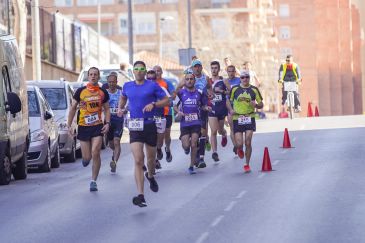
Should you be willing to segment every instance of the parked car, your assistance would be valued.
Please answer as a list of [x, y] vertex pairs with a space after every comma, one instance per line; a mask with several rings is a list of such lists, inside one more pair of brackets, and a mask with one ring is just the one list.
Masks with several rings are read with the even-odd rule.
[[77, 89], [84, 86], [85, 82], [71, 82], [69, 83], [72, 88], [75, 93]]
[[81, 146], [79, 140], [77, 140], [76, 135], [77, 124], [76, 123], [76, 116], [74, 119], [72, 126], [75, 132], [73, 137], [69, 134], [67, 124], [68, 115], [72, 102], [74, 91], [71, 86], [69, 82], [61, 80], [42, 80], [38, 81], [29, 81], [26, 83], [39, 87], [47, 101], [51, 107], [58, 125], [59, 135], [59, 143], [60, 153], [64, 160], [68, 162], [75, 162], [77, 157], [81, 155]]
[[27, 88], [28, 99], [29, 119], [31, 135], [30, 145], [28, 151], [28, 168], [39, 168], [43, 172], [49, 172], [53, 168], [58, 168], [60, 165], [60, 154], [58, 141], [59, 137], [58, 130], [58, 126], [55, 120], [53, 112], [47, 101], [38, 87], [32, 85], [28, 85]]
[[12, 173], [15, 180], [24, 179], [27, 177], [27, 153], [29, 142], [29, 132], [28, 109], [25, 79], [24, 81], [23, 65], [19, 53], [15, 37], [8, 35], [0, 36], [0, 66], [1, 70], [0, 75], [0, 135], [0, 185], [5, 185], [10, 183]]

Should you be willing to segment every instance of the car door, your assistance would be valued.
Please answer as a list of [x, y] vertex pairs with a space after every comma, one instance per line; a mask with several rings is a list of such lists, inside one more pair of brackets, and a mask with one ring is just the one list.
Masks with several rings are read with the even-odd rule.
[[[42, 93], [38, 88], [37, 90], [37, 95], [39, 100], [40, 108], [42, 113], [41, 115], [43, 127], [44, 130], [48, 135], [50, 141], [51, 149], [53, 148], [54, 140], [55, 138], [53, 125], [51, 120], [55, 118], [47, 119], [46, 118], [46, 112], [48, 112], [47, 102], [46, 101]], [[53, 115], [52, 112], [51, 114]]]
[[[10, 112], [6, 112], [6, 122], [7, 130], [10, 142], [10, 145], [11, 157], [15, 157], [19, 152], [17, 150], [18, 147], [17, 142], [16, 132], [20, 122], [22, 122], [17, 119], [17, 114], [11, 114]], [[3, 93], [4, 100], [4, 104], [7, 104], [7, 93], [12, 91], [12, 87], [11, 84], [8, 70], [8, 66], [6, 64], [2, 66], [2, 74], [3, 82], [2, 80], [3, 89], [4, 95]]]

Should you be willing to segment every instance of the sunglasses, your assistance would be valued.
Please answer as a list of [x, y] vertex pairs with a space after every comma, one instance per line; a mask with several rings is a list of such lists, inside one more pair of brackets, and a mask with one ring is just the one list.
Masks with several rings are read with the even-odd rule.
[[146, 71], [146, 68], [144, 67], [134, 67], [133, 70], [136, 71]]
[[286, 60], [286, 62], [290, 62], [290, 60]]
[[193, 80], [195, 79], [193, 78], [185, 78], [186, 81]]
[[249, 76], [240, 76], [241, 79], [247, 79], [245, 78], [249, 79], [251, 77]]

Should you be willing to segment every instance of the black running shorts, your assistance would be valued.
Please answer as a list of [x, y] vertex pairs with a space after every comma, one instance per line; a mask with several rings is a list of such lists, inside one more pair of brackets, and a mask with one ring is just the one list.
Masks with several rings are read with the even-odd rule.
[[251, 124], [249, 124], [239, 125], [237, 120], [234, 120], [233, 123], [233, 129], [234, 133], [243, 133], [249, 130], [256, 131], [256, 125], [255, 118], [251, 118]]
[[144, 128], [143, 131], [130, 131], [130, 143], [138, 142], [147, 144], [148, 145], [154, 147], [156, 147], [157, 143], [157, 128], [154, 122], [152, 123], [144, 124]]
[[81, 141], [89, 141], [94, 137], [103, 136], [103, 134], [101, 132], [103, 125], [104, 124], [99, 124], [101, 125], [87, 126], [78, 126], [77, 139], [79, 139]]
[[165, 116], [166, 120], [166, 129], [167, 129], [171, 128], [173, 120], [172, 117], [172, 115], [167, 115]]

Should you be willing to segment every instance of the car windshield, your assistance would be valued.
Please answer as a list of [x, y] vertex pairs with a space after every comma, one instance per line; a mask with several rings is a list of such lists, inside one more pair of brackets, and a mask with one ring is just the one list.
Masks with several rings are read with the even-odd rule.
[[39, 117], [40, 115], [39, 104], [37, 99], [36, 92], [34, 91], [27, 91], [28, 97], [28, 106], [29, 116], [32, 117]]
[[53, 110], [63, 110], [67, 109], [67, 105], [66, 94], [65, 89], [61, 88], [41, 88], [41, 90], [46, 99]]

